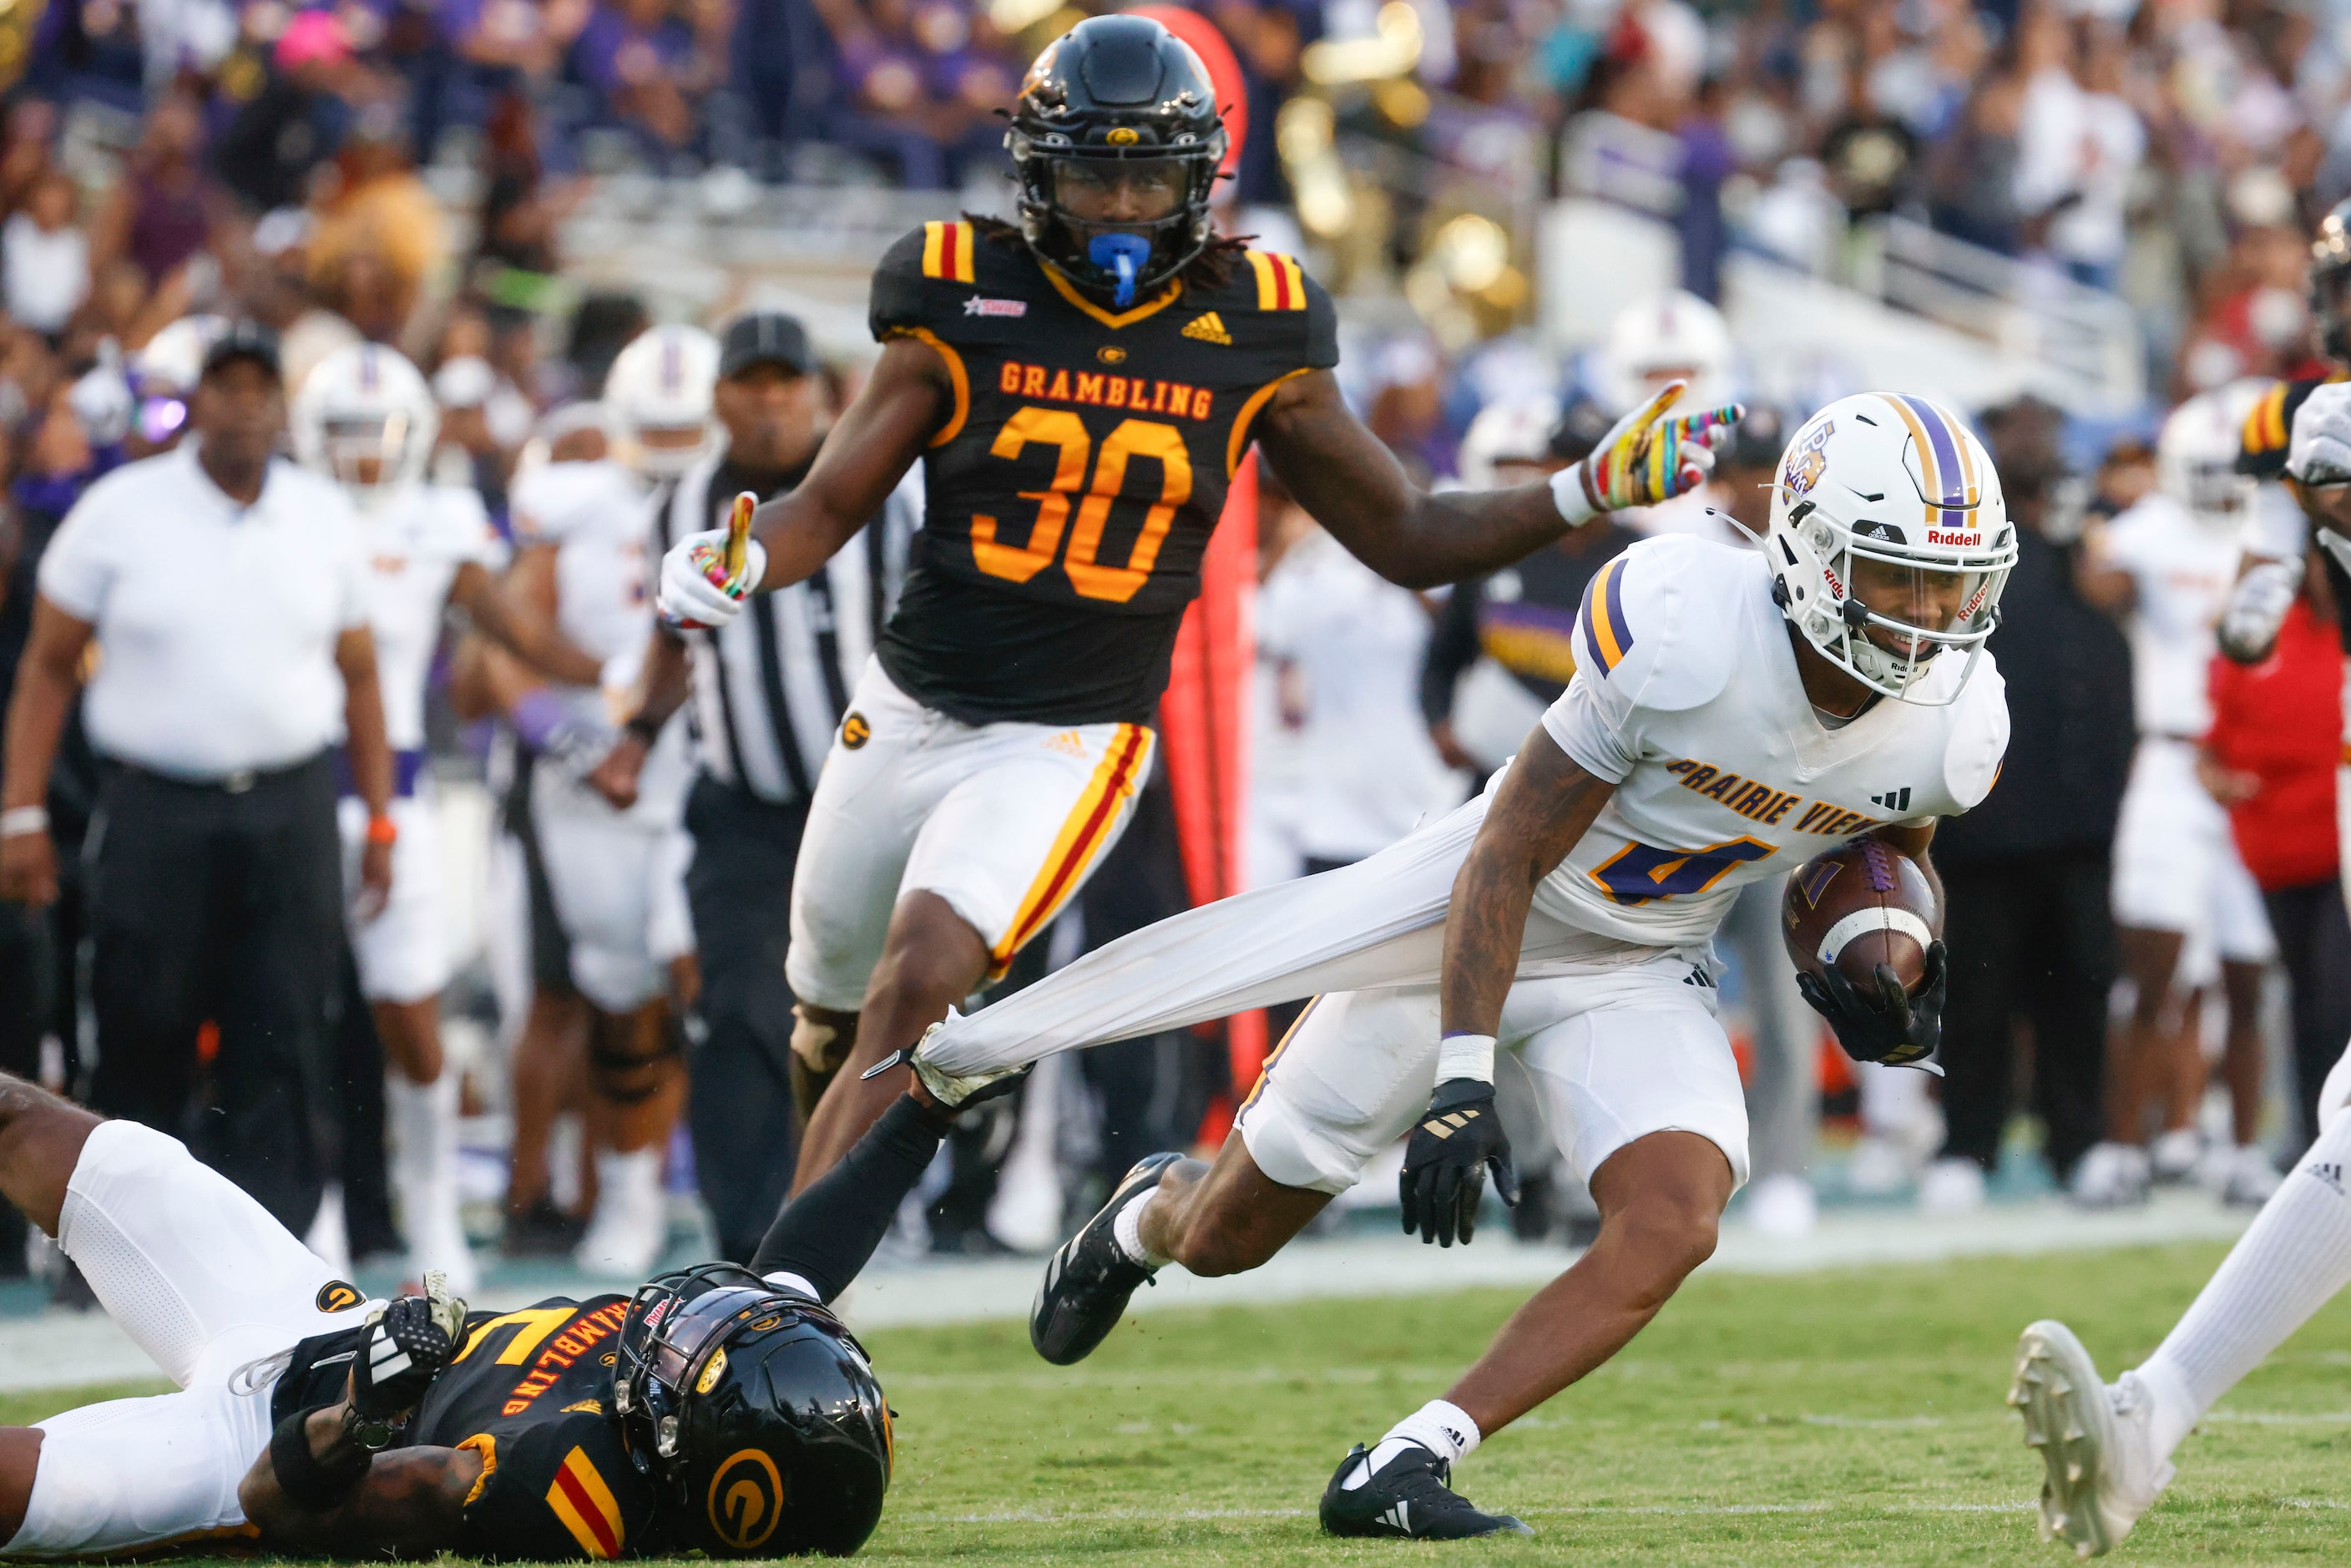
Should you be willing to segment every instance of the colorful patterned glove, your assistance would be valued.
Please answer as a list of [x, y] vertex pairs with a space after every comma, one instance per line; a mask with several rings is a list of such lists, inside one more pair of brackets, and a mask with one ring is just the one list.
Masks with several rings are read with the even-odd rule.
[[1660, 503], [1695, 489], [1710, 476], [1718, 447], [1727, 444], [1745, 409], [1735, 403], [1677, 418], [1667, 415], [1687, 384], [1678, 380], [1668, 383], [1647, 403], [1619, 421], [1586, 458], [1552, 476], [1551, 486], [1557, 508], [1572, 526], [1580, 526], [1596, 515]]
[[717, 628], [734, 621], [751, 588], [766, 575], [767, 557], [763, 546], [755, 538], [747, 541], [743, 571], [730, 580], [726, 565], [728, 531], [721, 528], [689, 536], [665, 553], [661, 567], [658, 606], [663, 622], [676, 630]]

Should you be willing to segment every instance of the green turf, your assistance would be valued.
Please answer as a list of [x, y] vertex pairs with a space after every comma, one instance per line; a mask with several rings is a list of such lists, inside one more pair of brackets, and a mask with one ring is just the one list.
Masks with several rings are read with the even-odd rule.
[[[1623, 1357], [1471, 1457], [1457, 1481], [1476, 1501], [1521, 1513], [1541, 1533], [1531, 1541], [1446, 1547], [1322, 1541], [1311, 1508], [1341, 1454], [1442, 1390], [1519, 1299], [1506, 1292], [1147, 1315], [1131, 1319], [1089, 1363], [1063, 1372], [1035, 1360], [1018, 1324], [873, 1333], [869, 1342], [897, 1411], [900, 1468], [890, 1512], [865, 1554], [877, 1560], [1171, 1563], [1431, 1559], [1593, 1563], [2063, 1563], [2063, 1554], [2038, 1542], [2029, 1511], [2040, 1474], [2002, 1401], [2015, 1333], [2032, 1316], [2067, 1318], [2110, 1374], [2149, 1350], [2221, 1254], [2198, 1245], [2070, 1259], [2000, 1260], [1786, 1278], [1718, 1276], [1696, 1280]], [[2116, 1562], [2351, 1562], [2351, 1304], [2330, 1309], [2241, 1386], [2181, 1451], [2182, 1477]], [[0, 1402], [0, 1420], [23, 1420], [68, 1400], [24, 1396]]]

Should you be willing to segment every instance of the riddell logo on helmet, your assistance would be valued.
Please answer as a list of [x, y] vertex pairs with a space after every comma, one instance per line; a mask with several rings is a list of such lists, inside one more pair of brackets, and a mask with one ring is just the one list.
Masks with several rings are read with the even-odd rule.
[[1927, 539], [1928, 544], [1975, 549], [1982, 544], [1981, 530], [1949, 530], [1929, 528]]

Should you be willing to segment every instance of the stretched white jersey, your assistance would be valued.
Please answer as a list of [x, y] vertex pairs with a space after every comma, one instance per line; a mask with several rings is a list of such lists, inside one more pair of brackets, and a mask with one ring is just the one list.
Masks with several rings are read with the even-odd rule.
[[451, 587], [461, 564], [475, 560], [494, 570], [501, 565], [505, 549], [475, 491], [461, 486], [423, 484], [404, 486], [377, 507], [360, 514], [370, 569], [366, 580], [366, 601], [377, 653], [379, 678], [389, 744], [397, 751], [423, 747], [425, 688]]
[[1972, 809], [1992, 788], [2010, 733], [2002, 681], [1989, 653], [1949, 703], [1966, 661], [1946, 654], [1923, 676], [1920, 703], [1882, 699], [1853, 720], [1830, 727], [1809, 702], [1765, 560], [1755, 551], [1679, 536], [1639, 542], [1600, 570], [1587, 590], [1575, 632], [1578, 671], [1542, 720], [1548, 735], [1582, 768], [1618, 786], [1591, 830], [1537, 891], [1536, 908], [1573, 927], [1640, 946], [1672, 948], [1708, 939], [1744, 883], [1790, 869], [1821, 852], [1884, 825], [1918, 823]]
[[2130, 625], [2137, 723], [2140, 732], [2189, 739], [2201, 737], [2210, 725], [2207, 676], [2217, 646], [2215, 631], [2236, 578], [2246, 530], [2241, 528], [2217, 528], [2199, 521], [2171, 497], [2154, 492], [2124, 512], [2104, 531], [2099, 548], [2105, 562], [2133, 577], [2137, 603]]
[[648, 547], [655, 518], [655, 496], [633, 472], [617, 462], [549, 462], [518, 476], [510, 494], [517, 545], [555, 544], [557, 548], [558, 628], [571, 643], [600, 662], [643, 648], [654, 622]]

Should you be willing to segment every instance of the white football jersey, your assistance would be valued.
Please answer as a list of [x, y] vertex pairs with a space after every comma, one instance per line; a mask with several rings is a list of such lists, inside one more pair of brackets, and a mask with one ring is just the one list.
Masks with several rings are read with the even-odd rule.
[[517, 548], [550, 543], [557, 546], [558, 627], [580, 650], [601, 661], [643, 649], [654, 618], [649, 554], [656, 496], [632, 470], [615, 461], [548, 463], [518, 476], [509, 495]]
[[[1683, 537], [1662, 537], [1637, 543], [1600, 570], [1587, 590], [1574, 634], [1578, 671], [1542, 720], [1547, 732], [1574, 762], [1618, 788], [1583, 839], [1537, 891], [1536, 909], [1575, 928], [1648, 947], [1679, 947], [1708, 939], [1744, 883], [1793, 868], [1814, 855], [1885, 824], [1914, 824], [1970, 810], [1991, 789], [2010, 734], [2003, 683], [1988, 653], [1947, 706], [1883, 698], [1849, 723], [1826, 727], [1803, 692], [1788, 626], [1773, 600], [1768, 565], [1757, 551]], [[1962, 677], [1966, 660], [1944, 655], [1922, 677], [1921, 695], [1937, 702]]]
[[474, 560], [495, 571], [502, 565], [505, 549], [476, 492], [467, 487], [425, 484], [404, 486], [376, 508], [360, 514], [368, 562], [365, 595], [377, 653], [379, 678], [389, 743], [397, 751], [423, 747], [425, 689], [451, 588], [461, 564]]
[[2101, 535], [2099, 551], [2107, 564], [2132, 575], [2137, 602], [2130, 624], [2137, 724], [2141, 733], [2199, 738], [2210, 727], [2208, 673], [2217, 647], [2215, 630], [2237, 575], [2246, 531], [2242, 527], [2216, 528], [2200, 521], [2173, 498], [2158, 492], [2148, 495], [2116, 517]]

